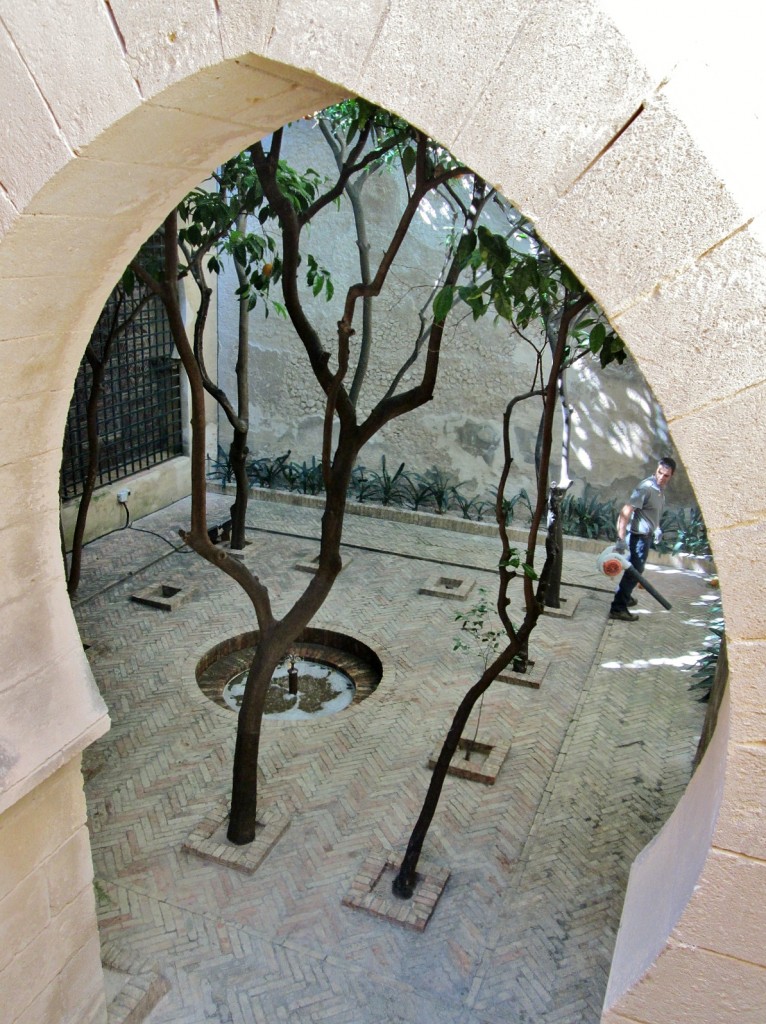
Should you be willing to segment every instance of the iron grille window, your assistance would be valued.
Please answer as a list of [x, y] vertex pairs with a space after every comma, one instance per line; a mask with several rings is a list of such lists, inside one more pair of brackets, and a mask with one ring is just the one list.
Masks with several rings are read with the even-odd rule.
[[[114, 289], [103, 310], [89, 343], [89, 352], [101, 363], [108, 351], [98, 412], [100, 443], [97, 486], [118, 480], [162, 462], [182, 453], [180, 371], [165, 310], [160, 300], [138, 284], [129, 292], [120, 284]], [[84, 490], [88, 463], [87, 408], [94, 372], [86, 353], [78, 371], [66, 426], [61, 473], [61, 493], [64, 500], [79, 496]], [[158, 233], [144, 245], [142, 253], [156, 260], [162, 257], [162, 237]]]

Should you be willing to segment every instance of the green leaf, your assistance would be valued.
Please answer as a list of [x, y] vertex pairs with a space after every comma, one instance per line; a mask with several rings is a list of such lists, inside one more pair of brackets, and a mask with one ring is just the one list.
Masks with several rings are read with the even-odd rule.
[[433, 314], [435, 323], [443, 323], [452, 308], [454, 297], [454, 287], [450, 285], [445, 285], [437, 294], [433, 302]]
[[606, 326], [602, 323], [597, 323], [590, 332], [589, 344], [591, 352], [594, 353], [598, 352], [602, 347], [604, 343], [606, 335]]
[[460, 239], [455, 257], [457, 262], [461, 267], [465, 267], [468, 261], [473, 253], [476, 246], [477, 238], [473, 231], [463, 235]]
[[402, 151], [401, 158], [402, 169], [406, 175], [410, 174], [415, 165], [416, 159], [416, 149], [412, 146], [408, 146]]

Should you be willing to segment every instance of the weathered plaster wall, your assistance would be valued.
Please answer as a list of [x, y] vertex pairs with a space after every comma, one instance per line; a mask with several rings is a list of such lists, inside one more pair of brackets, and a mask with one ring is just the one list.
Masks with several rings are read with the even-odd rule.
[[[762, 550], [766, 520], [764, 457], [766, 274], [764, 267], [762, 55], [749, 4], [733, 0], [723, 9], [685, 3], [626, 5], [616, 0], [515, 0], [494, 4], [369, 0], [364, 6], [301, 0], [164, 2], [149, 0], [22, 5], [0, 0], [0, 80], [5, 130], [0, 162], [0, 535], [2, 545], [0, 663], [0, 807], [8, 812], [65, 766], [73, 772], [80, 750], [108, 725], [66, 602], [58, 543], [57, 477], [63, 424], [75, 370], [104, 298], [137, 246], [210, 167], [274, 127], [355, 91], [398, 112], [440, 139], [522, 209], [598, 298], [628, 343], [662, 406], [713, 536], [729, 637], [730, 696], [712, 759], [655, 844], [646, 850], [629, 890], [604, 1021], [687, 1024], [760, 1021], [766, 998], [766, 820], [766, 583], [752, 552]], [[96, 929], [89, 911], [82, 929], [53, 931], [25, 916], [11, 936], [11, 959], [0, 980], [5, 996], [19, 957], [53, 944], [56, 965], [82, 965], [66, 977], [66, 1013], [43, 1004], [49, 978], [30, 975], [26, 1007], [41, 1001], [37, 1017], [16, 1006], [12, 1024], [73, 1024], [98, 1018], [103, 1003], [91, 987]], [[77, 902], [88, 858], [82, 849], [63, 879], [63, 901]], [[661, 914], [652, 877], [670, 877]], [[15, 830], [0, 839], [3, 857], [13, 850]]]
[[[508, 399], [530, 387], [534, 366], [531, 348], [489, 315], [477, 322], [458, 306], [448, 327], [434, 400], [423, 408], [386, 426], [363, 450], [360, 462], [377, 471], [384, 454], [391, 472], [404, 460], [408, 469], [422, 472], [434, 465], [451, 475], [466, 495], [489, 495], [497, 484], [502, 463], [500, 420]], [[590, 484], [604, 500], [624, 501], [638, 478], [650, 473], [661, 455], [676, 455], [662, 411], [634, 360], [601, 371], [597, 360], [589, 356], [569, 370], [567, 383], [573, 412], [570, 470], [576, 494]], [[255, 456], [278, 456], [290, 450], [296, 462], [320, 455], [325, 398], [310, 372], [302, 346], [289, 324], [259, 303], [250, 316], [250, 448]], [[446, 201], [431, 196], [422, 205], [381, 296], [374, 301], [375, 341], [359, 409], [369, 411], [410, 354], [421, 325], [421, 307], [429, 309], [433, 285], [441, 270], [442, 244], [453, 223]], [[331, 271], [335, 292], [331, 301], [312, 297], [308, 287], [302, 288], [305, 306], [319, 334], [332, 349], [348, 286], [361, 279], [351, 205], [344, 195], [340, 208], [330, 207], [312, 225], [304, 240], [305, 250]], [[400, 175], [391, 170], [369, 178], [362, 193], [373, 268], [388, 245], [406, 197]], [[237, 280], [230, 262], [218, 281], [219, 375], [229, 395], [236, 395], [235, 369], [238, 331]], [[302, 120], [286, 128], [281, 155], [298, 169], [313, 168], [332, 182], [336, 171], [333, 156], [313, 120]], [[508, 492], [535, 488], [534, 452], [541, 407], [538, 401], [518, 405], [513, 421], [514, 466]], [[690, 505], [696, 500], [682, 465], [668, 494], [671, 505]], [[490, 207], [484, 221], [496, 231], [508, 230], [507, 222]], [[223, 413], [218, 416], [222, 443], [227, 447], [232, 433]], [[360, 326], [352, 344], [352, 359], [358, 355]], [[540, 331], [525, 332], [539, 345]], [[558, 447], [554, 452], [554, 474], [558, 474]], [[417, 379], [411, 370], [401, 387]]]

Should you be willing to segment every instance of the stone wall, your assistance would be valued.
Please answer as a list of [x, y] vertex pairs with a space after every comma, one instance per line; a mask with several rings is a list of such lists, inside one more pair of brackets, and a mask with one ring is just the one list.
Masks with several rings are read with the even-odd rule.
[[[448, 322], [435, 397], [427, 406], [389, 424], [364, 448], [360, 460], [368, 469], [379, 470], [383, 454], [390, 472], [402, 462], [419, 473], [435, 466], [448, 473], [466, 495], [488, 495], [498, 482], [502, 461], [500, 420], [508, 398], [529, 388], [533, 371], [532, 348], [489, 315], [475, 322], [465, 307], [457, 306]], [[568, 371], [567, 384], [573, 409], [570, 466], [576, 495], [588, 485], [604, 500], [624, 501], [637, 479], [651, 473], [661, 455], [676, 455], [662, 411], [634, 359], [603, 369], [590, 354]], [[250, 451], [256, 456], [278, 456], [289, 450], [297, 462], [320, 456], [324, 397], [308, 367], [307, 358], [291, 324], [258, 304], [250, 317]], [[452, 223], [447, 202], [433, 196], [423, 202], [382, 294], [374, 302], [374, 348], [360, 403], [365, 412], [379, 399], [410, 352], [420, 327], [420, 310], [428, 301], [441, 267], [443, 240]], [[335, 292], [331, 302], [303, 288], [304, 303], [316, 328], [332, 352], [347, 287], [359, 280], [358, 252], [351, 206], [345, 197], [340, 209], [328, 207], [304, 235], [304, 249], [331, 271]], [[389, 168], [369, 179], [362, 190], [373, 269], [386, 246], [406, 199], [400, 175]], [[301, 120], [286, 127], [281, 155], [298, 169], [313, 168], [332, 182], [336, 164], [314, 120]], [[238, 283], [230, 263], [219, 279], [219, 374], [229, 394], [235, 395], [238, 308], [234, 293]], [[538, 400], [517, 405], [512, 425], [514, 464], [508, 494], [534, 487], [534, 452], [541, 407]], [[668, 493], [669, 505], [691, 505], [696, 500], [682, 464]], [[218, 414], [222, 444], [228, 446], [232, 432], [223, 414]], [[504, 219], [490, 207], [486, 224], [502, 232]], [[559, 441], [554, 449], [553, 473], [559, 475]], [[526, 332], [534, 344], [541, 345], [539, 329]], [[359, 353], [357, 337], [352, 342], [352, 356]], [[361, 334], [361, 308], [355, 325]], [[403, 385], [416, 379], [410, 370]]]
[[75, 758], [0, 816], [0, 975], [2, 979], [2, 1017], [10, 1024], [94, 1024], [106, 1021], [99, 941], [95, 926], [95, 902], [84, 796], [79, 758]]

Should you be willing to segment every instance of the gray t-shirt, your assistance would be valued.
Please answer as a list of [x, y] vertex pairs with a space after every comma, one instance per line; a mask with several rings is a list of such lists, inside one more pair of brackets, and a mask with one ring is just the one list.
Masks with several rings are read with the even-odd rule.
[[652, 533], [659, 527], [662, 514], [665, 504], [665, 498], [663, 492], [653, 477], [649, 477], [640, 483], [631, 494], [628, 503], [635, 509], [630, 524], [630, 532], [644, 535]]

